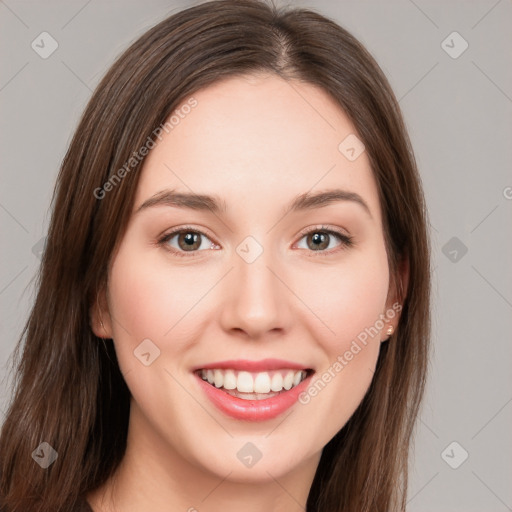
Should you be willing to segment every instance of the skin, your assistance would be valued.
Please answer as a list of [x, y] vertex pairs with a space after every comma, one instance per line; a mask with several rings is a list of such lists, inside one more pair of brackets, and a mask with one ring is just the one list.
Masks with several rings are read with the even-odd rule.
[[[130, 223], [111, 264], [107, 289], [91, 312], [92, 327], [97, 336], [113, 338], [120, 366], [132, 396], [127, 453], [114, 478], [87, 497], [94, 511], [240, 511], [303, 511], [323, 447], [347, 422], [363, 398], [372, 378], [381, 343], [387, 340], [386, 328], [399, 324], [397, 313], [308, 404], [297, 403], [278, 418], [261, 422], [240, 421], [222, 414], [203, 394], [190, 368], [218, 360], [280, 358], [295, 361], [314, 369], [318, 377], [349, 349], [352, 341], [398, 301], [390, 282], [377, 187], [365, 152], [351, 162], [337, 149], [341, 141], [356, 129], [327, 93], [313, 85], [285, 81], [270, 74], [229, 78], [193, 94], [199, 104], [152, 149], [144, 163]], [[218, 195], [226, 202], [227, 212], [218, 214], [163, 205], [136, 211], [143, 202], [164, 189]], [[327, 190], [337, 187], [358, 193], [368, 205], [371, 215], [353, 201], [336, 202], [322, 208], [283, 215], [284, 208], [297, 194]], [[184, 251], [177, 235], [164, 246], [157, 242], [162, 235], [186, 225], [206, 233], [194, 253]], [[300, 233], [307, 228], [314, 230], [323, 224], [353, 238], [354, 246], [345, 248], [334, 234], [323, 249], [315, 252], [311, 237]], [[146, 367], [134, 356], [134, 349], [147, 337], [160, 349], [160, 356]], [[249, 234], [263, 247], [263, 253], [252, 263], [245, 262], [235, 250]], [[256, 445], [263, 456], [251, 469], [244, 466], [235, 455], [248, 441]], [[172, 248], [185, 254], [183, 258], [172, 253]], [[407, 286], [407, 271], [401, 276]]]

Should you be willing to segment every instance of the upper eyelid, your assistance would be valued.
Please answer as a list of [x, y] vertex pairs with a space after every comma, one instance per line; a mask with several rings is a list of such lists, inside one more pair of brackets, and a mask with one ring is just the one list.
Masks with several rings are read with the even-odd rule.
[[[298, 236], [304, 236], [312, 232], [319, 231], [323, 231], [333, 233], [341, 236], [352, 237], [348, 232], [343, 233], [340, 229], [341, 228], [323, 224], [319, 225], [306, 228], [302, 230], [298, 233]], [[344, 231], [348, 231], [346, 229], [342, 228]]]

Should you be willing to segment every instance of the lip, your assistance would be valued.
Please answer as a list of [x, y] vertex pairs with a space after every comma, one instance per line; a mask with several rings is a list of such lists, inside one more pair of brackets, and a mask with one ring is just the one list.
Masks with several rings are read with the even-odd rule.
[[[277, 417], [293, 406], [298, 400], [299, 395], [309, 386], [314, 371], [308, 372], [308, 376], [300, 383], [296, 386], [287, 391], [284, 390], [277, 395], [273, 397], [261, 400], [246, 400], [235, 397], [216, 387], [203, 380], [196, 370], [194, 375], [198, 382], [198, 384], [208, 399], [223, 413], [235, 419], [256, 422], [270, 420]], [[227, 368], [247, 370], [247, 366], [244, 368], [229, 366]], [[212, 368], [217, 368], [221, 369], [221, 367], [209, 365]], [[252, 371], [258, 371], [252, 366]], [[273, 369], [284, 368], [280, 366]], [[265, 369], [270, 369], [267, 365]], [[297, 369], [307, 369], [301, 367]], [[207, 369], [207, 367], [199, 367], [202, 368]]]
[[211, 363], [194, 367], [191, 371], [195, 372], [201, 369], [232, 369], [242, 371], [255, 372], [259, 372], [284, 369], [307, 370], [312, 368], [293, 362], [280, 359], [272, 359], [270, 358], [257, 361], [243, 360], [228, 360]]

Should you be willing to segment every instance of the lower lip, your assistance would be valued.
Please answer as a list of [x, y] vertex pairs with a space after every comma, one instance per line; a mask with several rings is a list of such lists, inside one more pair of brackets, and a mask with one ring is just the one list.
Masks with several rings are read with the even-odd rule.
[[256, 421], [264, 421], [272, 419], [280, 415], [293, 406], [297, 401], [300, 394], [309, 385], [311, 374], [296, 386], [273, 397], [260, 400], [246, 400], [235, 397], [227, 393], [220, 388], [217, 388], [205, 381], [197, 374], [195, 375], [206, 395], [220, 411], [231, 417], [239, 420]]

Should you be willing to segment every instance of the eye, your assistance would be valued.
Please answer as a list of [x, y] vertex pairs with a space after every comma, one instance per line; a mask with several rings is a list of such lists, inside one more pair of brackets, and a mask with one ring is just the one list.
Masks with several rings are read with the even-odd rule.
[[[303, 233], [301, 239], [306, 238], [306, 249], [309, 249], [313, 252], [317, 252], [331, 254], [343, 249], [353, 246], [353, 238], [340, 232], [337, 230], [330, 229], [325, 226], [320, 226]], [[328, 249], [333, 238], [333, 237], [337, 238], [340, 242], [338, 249], [327, 251], [324, 249]]]
[[[198, 252], [199, 249], [205, 250], [214, 248], [214, 243], [208, 238], [206, 234], [190, 227], [182, 227], [164, 235], [161, 239], [158, 240], [158, 243], [177, 256], [193, 256], [193, 254], [185, 254], [190, 253]], [[176, 237], [177, 246], [171, 243]], [[210, 243], [204, 241], [208, 239]]]
[[[213, 249], [219, 247], [204, 233], [194, 228], [185, 226], [174, 230], [166, 234], [158, 240], [158, 244], [164, 246], [166, 250], [180, 257], [194, 257], [196, 253], [206, 249]], [[311, 252], [331, 254], [343, 249], [353, 246], [353, 238], [338, 231], [324, 226], [319, 226], [301, 234], [301, 239], [305, 238], [308, 240], [306, 248]], [[334, 236], [340, 242], [337, 249], [327, 251]], [[171, 243], [175, 239], [175, 243]]]

